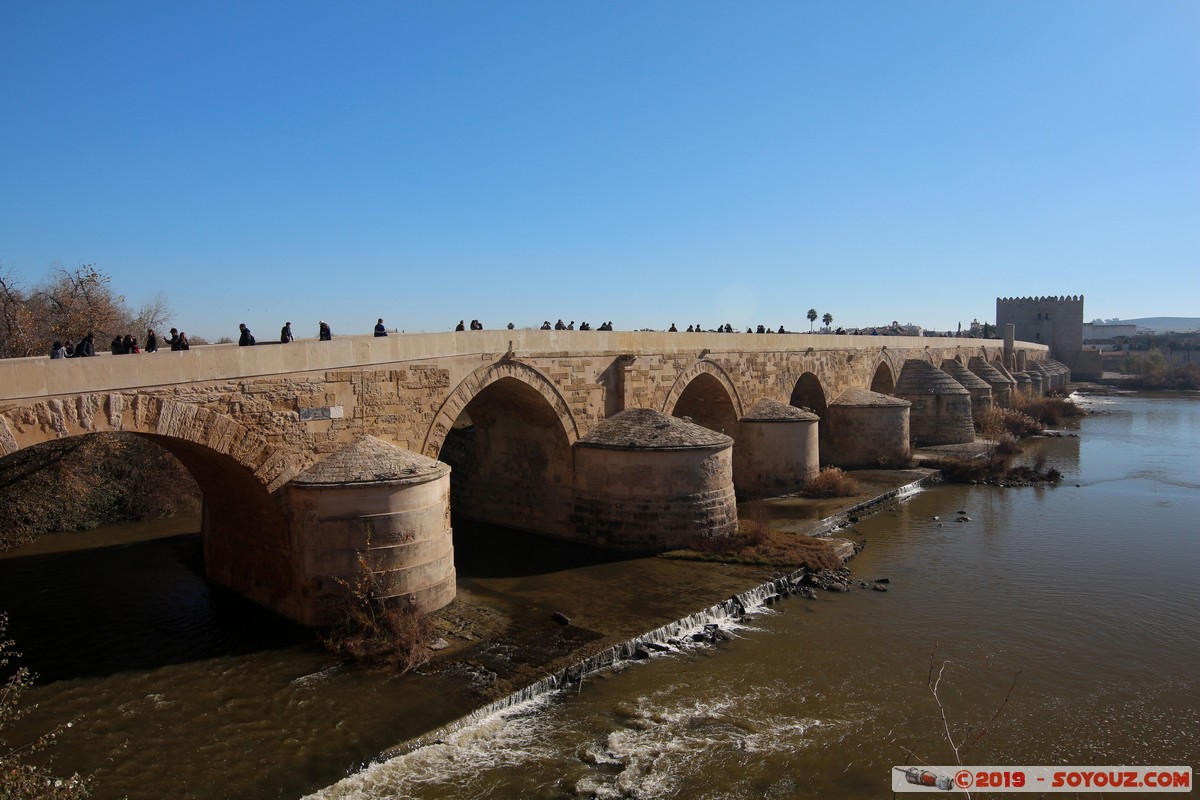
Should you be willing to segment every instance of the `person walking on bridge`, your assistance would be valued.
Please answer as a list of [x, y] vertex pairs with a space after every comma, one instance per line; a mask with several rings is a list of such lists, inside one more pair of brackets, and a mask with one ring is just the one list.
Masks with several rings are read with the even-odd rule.
[[320, 341], [331, 341], [332, 337], [330, 326], [323, 320], [319, 322], [319, 335], [318, 337]]
[[375, 325], [374, 332], [374, 337], [386, 337], [388, 334], [382, 318], [378, 318], [377, 324]]
[[294, 341], [290, 320], [281, 328], [280, 337], [280, 343], [290, 343]]
[[238, 342], [239, 346], [251, 346], [256, 344], [256, 340], [251, 333], [250, 329], [243, 323], [239, 324], [240, 334]]

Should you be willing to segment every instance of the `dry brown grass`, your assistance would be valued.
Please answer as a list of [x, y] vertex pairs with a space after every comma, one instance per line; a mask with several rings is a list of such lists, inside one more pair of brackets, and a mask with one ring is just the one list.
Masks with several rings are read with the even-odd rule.
[[968, 459], [952, 458], [927, 461], [926, 465], [939, 470], [944, 480], [959, 483], [976, 483], [1002, 485], [1015, 485], [1058, 484], [1061, 480], [1061, 473], [1054, 467], [1046, 468], [1045, 456], [1040, 454], [1033, 465], [1023, 465], [1009, 466], [1006, 459], [999, 453], [993, 452], [989, 457]]
[[1042, 425], [1056, 427], [1060, 425], [1065, 418], [1085, 416], [1086, 412], [1069, 399], [1055, 395], [1032, 397], [1018, 392], [1014, 394], [1011, 402], [1012, 408], [1029, 416]]
[[664, 557], [680, 559], [784, 567], [795, 569], [804, 568], [812, 570], [841, 568], [844, 564], [828, 539], [774, 529], [769, 526], [769, 508], [763, 504], [751, 504], [745, 507], [743, 518], [739, 520], [737, 532], [733, 536], [699, 540], [692, 548], [665, 553]]
[[1038, 421], [1028, 414], [1015, 408], [993, 407], [975, 416], [975, 427], [983, 437], [995, 441], [999, 441], [1006, 436], [1014, 438], [1021, 438], [1039, 433], [1042, 429]]
[[827, 467], [822, 469], [816, 477], [806, 483], [801, 493], [805, 496], [815, 498], [827, 498], [850, 497], [858, 495], [860, 490], [857, 480], [837, 467]]

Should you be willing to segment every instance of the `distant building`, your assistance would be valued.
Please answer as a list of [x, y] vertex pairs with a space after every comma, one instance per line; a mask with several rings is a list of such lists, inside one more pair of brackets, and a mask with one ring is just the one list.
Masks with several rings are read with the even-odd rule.
[[1130, 323], [1083, 323], [1083, 342], [1106, 341], [1119, 337], [1131, 337], [1137, 335], [1137, 325]]
[[1051, 357], [1063, 363], [1071, 370], [1073, 378], [1095, 379], [1100, 377], [1101, 369], [1098, 352], [1091, 350], [1085, 351], [1083, 345], [1083, 317], [1084, 296], [1063, 296], [1008, 298], [996, 298], [996, 327], [1002, 335], [1007, 324], [1014, 325], [1016, 340], [1048, 344]]

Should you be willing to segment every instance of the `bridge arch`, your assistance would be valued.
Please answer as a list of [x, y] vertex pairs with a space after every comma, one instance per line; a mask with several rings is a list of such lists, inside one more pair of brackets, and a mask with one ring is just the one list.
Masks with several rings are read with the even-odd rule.
[[579, 437], [578, 427], [564, 399], [548, 378], [530, 366], [514, 361], [504, 361], [479, 369], [462, 381], [442, 406], [426, 439], [425, 454], [451, 465], [451, 506], [456, 514], [477, 521], [557, 535], [567, 528], [574, 482], [572, 445]]
[[162, 397], [114, 394], [89, 394], [54, 398], [0, 412], [0, 457], [24, 447], [56, 439], [102, 432], [121, 432], [145, 435], [170, 451], [193, 452], [195, 448], [224, 456], [246, 471], [268, 491], [272, 491], [290, 479], [287, 459], [262, 437], [226, 414], [201, 406]]
[[821, 380], [812, 371], [805, 371], [795, 382], [789, 401], [792, 406], [810, 409], [820, 417], [822, 422], [826, 420], [827, 404], [827, 395]]
[[697, 424], [725, 434], [737, 439], [738, 421], [743, 415], [742, 405], [736, 388], [732, 381], [720, 366], [708, 361], [702, 360], [694, 363], [678, 376], [669, 391], [662, 409], [663, 413], [690, 418]]
[[870, 387], [870, 391], [882, 394], [892, 394], [895, 386], [895, 373], [893, 368], [889, 361], [885, 358], [881, 357], [877, 365], [873, 375]]
[[426, 434], [422, 450], [424, 454], [432, 458], [438, 458], [446, 438], [467, 406], [488, 387], [501, 380], [510, 379], [524, 384], [541, 396], [551, 408], [561, 427], [569, 445], [580, 439], [579, 427], [566, 401], [551, 380], [535, 368], [515, 360], [504, 360], [478, 369], [462, 380], [442, 404]]
[[294, 467], [261, 437], [227, 415], [214, 410], [166, 398], [109, 394], [55, 398], [6, 410], [0, 416], [0, 457], [51, 441], [113, 433], [135, 435], [150, 440], [177, 458], [194, 478], [203, 495], [201, 525], [207, 577], [239, 591], [259, 603], [296, 618], [296, 599], [301, 591], [290, 562], [291, 544], [286, 507], [278, 490], [294, 473]]

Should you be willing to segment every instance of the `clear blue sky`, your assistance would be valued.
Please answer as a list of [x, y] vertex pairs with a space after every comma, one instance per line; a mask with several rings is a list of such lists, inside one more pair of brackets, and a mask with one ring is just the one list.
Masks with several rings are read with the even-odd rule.
[[809, 306], [849, 327], [906, 320], [942, 329], [993, 319], [996, 296], [1083, 293], [1086, 317], [1200, 316], [1200, 2], [1172, 1], [665, 2], [80, 2], [5, 0], [0, 11], [0, 264], [35, 282], [53, 265], [98, 264], [134, 306], [161, 289], [175, 311], [172, 324], [205, 337], [236, 336], [239, 321], [268, 338], [288, 319], [306, 337], [324, 317], [338, 334], [368, 332], [378, 316], [405, 330], [447, 330], [461, 318], [528, 327], [549, 319], [614, 321], [619, 328], [728, 323], [806, 329]]

